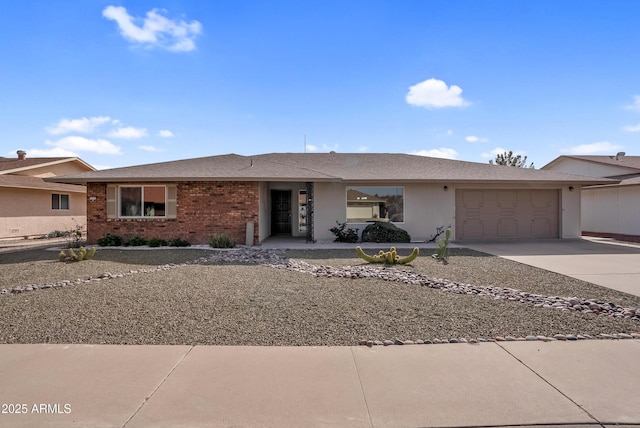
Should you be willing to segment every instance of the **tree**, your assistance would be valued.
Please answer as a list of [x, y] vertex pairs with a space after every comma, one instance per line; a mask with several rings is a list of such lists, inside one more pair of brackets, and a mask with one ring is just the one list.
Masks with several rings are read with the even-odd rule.
[[514, 156], [512, 151], [505, 152], [501, 154], [497, 154], [495, 160], [489, 160], [489, 164], [492, 164], [516, 167], [534, 169], [534, 165], [533, 161], [528, 167], [527, 164], [527, 156], [522, 157], [521, 155]]

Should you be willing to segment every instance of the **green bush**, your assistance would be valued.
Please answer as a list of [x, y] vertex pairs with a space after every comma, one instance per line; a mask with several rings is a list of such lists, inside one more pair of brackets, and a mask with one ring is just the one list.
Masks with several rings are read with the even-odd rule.
[[168, 244], [169, 244], [167, 240], [159, 238], [151, 238], [148, 243], [149, 247], [155, 247], [168, 246]]
[[358, 242], [358, 229], [351, 228], [347, 227], [347, 223], [340, 223], [336, 221], [337, 225], [333, 228], [329, 229], [335, 236], [334, 242], [339, 242], [354, 243]]
[[101, 246], [121, 246], [123, 242], [122, 238], [120, 236], [109, 234], [111, 233], [107, 233], [97, 240], [97, 244]]
[[125, 246], [142, 246], [147, 245], [148, 241], [144, 238], [139, 236], [134, 236], [130, 238], [125, 242]]
[[410, 235], [404, 230], [399, 228], [390, 222], [374, 222], [365, 227], [362, 234], [362, 242], [374, 242], [378, 243], [385, 242], [410, 242]]
[[176, 238], [169, 241], [169, 246], [174, 247], [187, 247], [191, 245], [189, 242], [181, 238]]
[[218, 233], [211, 236], [209, 242], [211, 247], [216, 248], [231, 248], [235, 247], [235, 242], [227, 235], [223, 233]]

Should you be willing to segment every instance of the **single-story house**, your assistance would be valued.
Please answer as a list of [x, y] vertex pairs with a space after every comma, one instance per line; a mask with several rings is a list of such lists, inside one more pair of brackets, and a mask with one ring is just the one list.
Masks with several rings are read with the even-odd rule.
[[611, 237], [620, 239], [635, 240], [640, 239], [640, 156], [627, 156], [621, 152], [613, 156], [560, 156], [542, 168], [543, 170], [563, 172], [617, 180], [617, 183], [604, 184], [582, 187], [581, 194], [582, 227], [584, 235], [589, 236]]
[[67, 231], [86, 225], [86, 187], [83, 185], [48, 182], [43, 179], [51, 177], [93, 171], [93, 167], [76, 157], [55, 157], [27, 158], [26, 152], [19, 150], [16, 158], [0, 157], [0, 238], [19, 238], [42, 235], [57, 231]]
[[[580, 213], [580, 186], [616, 183], [612, 180], [561, 173], [401, 154], [327, 153], [275, 153], [250, 156], [231, 154], [96, 171], [47, 179], [56, 182], [87, 185], [87, 209], [88, 239], [91, 244], [107, 233], [123, 236], [141, 236], [146, 238], [185, 239], [193, 243], [207, 243], [213, 233], [226, 233], [239, 243], [258, 244], [273, 235], [305, 237], [309, 240], [330, 241], [334, 238], [329, 230], [339, 222], [345, 222], [361, 231], [376, 214], [406, 230], [415, 241], [429, 239], [439, 227], [451, 225], [454, 239], [459, 240], [510, 238], [577, 238], [581, 236]], [[369, 214], [363, 215], [363, 195], [373, 195], [375, 204], [364, 205]]]

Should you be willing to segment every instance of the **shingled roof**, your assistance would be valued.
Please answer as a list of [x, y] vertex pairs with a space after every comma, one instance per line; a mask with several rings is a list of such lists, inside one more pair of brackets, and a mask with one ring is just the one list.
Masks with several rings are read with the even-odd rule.
[[0, 174], [7, 174], [16, 173], [30, 169], [50, 166], [67, 162], [78, 162], [92, 169], [94, 168], [80, 159], [75, 157], [38, 157], [22, 159], [12, 158], [0, 157]]
[[585, 155], [581, 156], [575, 155], [571, 156], [565, 155], [567, 156], [561, 156], [548, 164], [550, 165], [562, 160], [564, 158], [569, 158], [587, 161], [590, 162], [597, 163], [638, 170], [640, 173], [640, 156], [629, 156], [625, 155], [619, 156], [593, 155]]
[[382, 181], [391, 182], [506, 182], [555, 183], [559, 182], [586, 185], [616, 183], [616, 180], [594, 178], [551, 171], [512, 167], [403, 154], [381, 153], [333, 153], [274, 153], [251, 156], [231, 154], [119, 168], [47, 178], [46, 181], [79, 184], [94, 182], [147, 182], [170, 181], [248, 181], [378, 182]]
[[81, 185], [45, 182], [42, 178], [29, 176], [15, 175], [0, 175], [0, 187], [4, 187], [28, 189], [32, 189], [56, 191], [74, 193], [82, 193], [86, 192], [86, 187]]
[[574, 156], [564, 155], [555, 159], [543, 167], [544, 170], [549, 169], [566, 159], [573, 159], [593, 163], [625, 168], [629, 171], [627, 174], [612, 175], [605, 177], [618, 181], [618, 183], [599, 183], [602, 185], [592, 186], [595, 187], [618, 186], [623, 186], [640, 185], [640, 156], [630, 156], [624, 155], [618, 156], [592, 155]]

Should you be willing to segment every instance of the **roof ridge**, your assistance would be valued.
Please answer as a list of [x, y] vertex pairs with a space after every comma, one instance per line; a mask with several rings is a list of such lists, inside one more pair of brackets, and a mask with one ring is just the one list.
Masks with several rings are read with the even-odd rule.
[[257, 155], [256, 157], [260, 158], [261, 161], [267, 162], [278, 165], [287, 166], [293, 168], [302, 169], [300, 170], [310, 171], [321, 174], [325, 176], [330, 178], [342, 180], [342, 177], [335, 176], [330, 174], [327, 174], [326, 172], [302, 166], [287, 164], [288, 163], [279, 162], [267, 159], [264, 159], [261, 157], [265, 155]]

